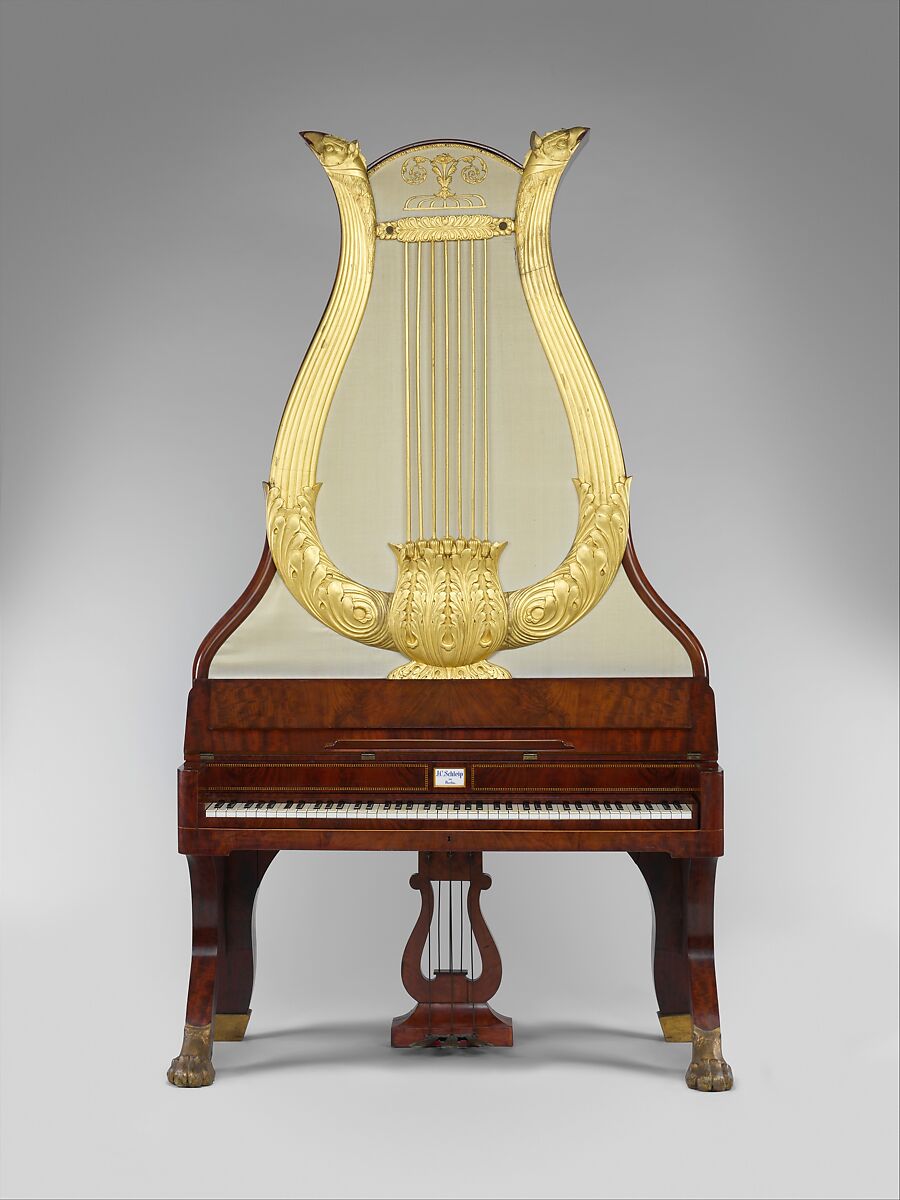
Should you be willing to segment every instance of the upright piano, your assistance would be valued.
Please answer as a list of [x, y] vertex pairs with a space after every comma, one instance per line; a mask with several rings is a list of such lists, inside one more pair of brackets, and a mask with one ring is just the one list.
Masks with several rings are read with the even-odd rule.
[[248, 588], [205, 637], [195, 658], [178, 791], [178, 839], [191, 875], [193, 944], [183, 1045], [167, 1076], [179, 1088], [213, 1083], [213, 1042], [245, 1037], [254, 977], [253, 914], [257, 889], [279, 850], [414, 850], [420, 910], [401, 957], [401, 978], [415, 1005], [390, 1026], [393, 1046], [511, 1046], [513, 1023], [489, 1005], [501, 981], [501, 956], [481, 911], [485, 851], [619, 851], [629, 853], [648, 885], [654, 913], [654, 978], [662, 1036], [693, 1045], [686, 1084], [705, 1093], [730, 1090], [733, 1076], [722, 1055], [713, 945], [714, 872], [723, 850], [723, 781], [706, 657], [697, 638], [654, 591], [638, 563], [630, 533], [630, 481], [607, 396], [562, 297], [550, 250], [550, 216], [557, 185], [588, 131], [579, 127], [533, 136], [524, 164], [472, 141], [429, 141], [395, 150], [368, 166], [357, 143], [314, 131], [302, 134], [331, 180], [340, 216], [341, 244], [334, 288], [285, 405], [266, 486], [266, 543]]

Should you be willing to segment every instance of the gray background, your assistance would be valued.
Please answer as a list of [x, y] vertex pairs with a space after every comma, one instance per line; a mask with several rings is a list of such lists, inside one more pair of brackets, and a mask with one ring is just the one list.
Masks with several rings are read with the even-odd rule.
[[[894, 1193], [896, 838], [894, 556], [896, 400], [896, 5], [889, 3], [328, 4], [30, 2], [1, 4], [4, 657], [4, 1194], [12, 1197], [203, 1196], [888, 1196]], [[470, 136], [522, 156], [530, 132], [579, 122], [594, 134], [560, 193], [553, 241], [563, 286], [613, 403], [631, 472], [637, 548], [656, 587], [701, 635], [711, 662], [727, 776], [728, 854], [720, 872], [718, 961], [726, 1049], [738, 1082], [730, 1097], [691, 1095], [680, 1082], [688, 1050], [657, 1041], [648, 957], [649, 903], [626, 857], [489, 856], [495, 885], [485, 904], [507, 968], [497, 1006], [518, 1020], [515, 1050], [444, 1058], [387, 1049], [388, 1019], [407, 1007], [397, 967], [417, 905], [406, 884], [412, 855], [281, 856], [259, 900], [259, 970], [250, 1040], [218, 1049], [214, 1089], [176, 1093], [163, 1074], [179, 1044], [189, 951], [187, 871], [175, 852], [174, 788], [191, 658], [200, 637], [246, 584], [263, 540], [261, 489], [283, 400], [331, 285], [338, 238], [332, 196], [296, 130], [316, 127], [359, 138], [369, 158], [423, 136]]]

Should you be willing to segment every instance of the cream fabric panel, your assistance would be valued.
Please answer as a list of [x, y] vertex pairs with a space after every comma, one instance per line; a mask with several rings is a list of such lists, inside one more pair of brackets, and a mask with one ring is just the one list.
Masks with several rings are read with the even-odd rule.
[[399, 654], [363, 645], [341, 637], [312, 617], [294, 598], [276, 573], [263, 598], [249, 616], [222, 645], [210, 665], [209, 678], [352, 678], [383, 677], [406, 660]]
[[[507, 591], [547, 575], [567, 553], [576, 527], [575, 464], [570, 433], [554, 381], [531, 322], [518, 277], [513, 237], [482, 242], [488, 247], [488, 368], [490, 460], [490, 536], [508, 544], [500, 560], [500, 577]], [[317, 509], [322, 542], [341, 570], [371, 586], [392, 591], [396, 580], [396, 562], [387, 542], [402, 542], [406, 536], [403, 245], [378, 241], [372, 294], [326, 424], [319, 464], [320, 493]], [[501, 653], [495, 657], [516, 676], [691, 675], [688, 653], [642, 603], [622, 570], [594, 612], [560, 636], [538, 645]], [[276, 577], [260, 604], [222, 646], [211, 664], [211, 677], [382, 677], [404, 660], [400, 655], [360, 645], [339, 636], [310, 617]], [[410, 189], [398, 172], [409, 151], [373, 172], [372, 181], [380, 218], [398, 215], [409, 196], [437, 190], [435, 181]], [[512, 213], [519, 172], [504, 161], [484, 156], [489, 168], [484, 182], [464, 190], [481, 193], [497, 216]], [[423, 364], [422, 387], [430, 407], [430, 364]], [[475, 371], [480, 380], [483, 364], [479, 336]], [[472, 363], [466, 346], [462, 374], [467, 380]], [[430, 458], [430, 434], [426, 423], [423, 447]], [[457, 156], [470, 151], [459, 145], [448, 147]], [[472, 435], [466, 418], [463, 437]]]
[[[637, 595], [622, 570], [601, 602], [584, 620], [550, 642], [496, 655], [496, 660], [509, 668], [517, 677], [642, 676], [688, 676], [692, 673], [686, 652], [672, 635], [655, 619]], [[370, 648], [339, 637], [308, 614], [292, 597], [277, 574], [257, 607], [219, 650], [210, 666], [210, 678], [381, 678], [405, 660], [393, 652]]]

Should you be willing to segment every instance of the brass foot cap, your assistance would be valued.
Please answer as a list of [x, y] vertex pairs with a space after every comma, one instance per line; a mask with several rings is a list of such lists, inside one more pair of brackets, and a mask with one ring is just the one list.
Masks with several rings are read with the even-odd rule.
[[690, 1013], [672, 1014], [666, 1015], [658, 1012], [658, 1017], [664, 1038], [668, 1042], [688, 1043], [692, 1041], [693, 1033], [692, 1017]]
[[217, 1013], [214, 1018], [213, 1029], [213, 1038], [215, 1042], [240, 1041], [244, 1038], [250, 1017], [251, 1011], [236, 1014]]

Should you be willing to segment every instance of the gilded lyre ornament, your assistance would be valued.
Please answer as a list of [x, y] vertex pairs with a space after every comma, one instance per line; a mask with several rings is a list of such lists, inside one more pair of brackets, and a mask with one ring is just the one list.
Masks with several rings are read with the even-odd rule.
[[[488, 660], [497, 651], [527, 645], [557, 635], [587, 614], [607, 591], [622, 561], [629, 530], [629, 483], [610, 407], [596, 372], [562, 298], [550, 251], [550, 215], [559, 179], [588, 130], [573, 127], [533, 138], [522, 170], [514, 217], [468, 214], [403, 218], [377, 223], [367, 168], [357, 144], [321, 133], [303, 133], [330, 178], [338, 204], [343, 234], [337, 276], [330, 301], [291, 390], [278, 433], [267, 492], [267, 529], [274, 562], [291, 593], [313, 616], [343, 636], [374, 646], [396, 650], [411, 660], [390, 673], [392, 678], [505, 678], [510, 672]], [[316, 526], [317, 460], [328, 411], [364, 313], [373, 278], [376, 239], [403, 242], [402, 253], [417, 252], [416, 296], [421, 292], [423, 245], [430, 258], [431, 309], [431, 537], [423, 527], [421, 421], [417, 426], [419, 537], [412, 537], [412, 467], [408, 460], [407, 540], [392, 547], [398, 561], [398, 583], [393, 594], [372, 589], [343, 575], [324, 550]], [[539, 582], [504, 594], [497, 565], [505, 543], [488, 538], [488, 240], [514, 235], [521, 284], [536, 331], [557, 384], [573, 440], [577, 471], [578, 521], [571, 549], [557, 568]], [[460, 298], [463, 262], [470, 290], [471, 346], [466, 352], [471, 366], [471, 531], [463, 534], [461, 392], [457, 398], [458, 530], [450, 530], [449, 284], [451, 273], [448, 243], [455, 244], [457, 339], [462, 337]], [[445, 537], [437, 532], [435, 365], [435, 260], [443, 254], [445, 365]], [[457, 159], [443, 152], [433, 157], [411, 155], [400, 167], [401, 178], [410, 185], [423, 183], [428, 163], [439, 182], [439, 198], [451, 200], [450, 184], [458, 165], [466, 183], [483, 180], [488, 168], [478, 155]], [[476, 532], [476, 428], [481, 421], [484, 482], [481, 537]], [[410, 358], [407, 346], [407, 448], [411, 417]], [[418, 413], [420, 376], [417, 351], [414, 389]], [[476, 305], [476, 276], [480, 276], [481, 310]], [[409, 293], [409, 258], [404, 258], [405, 286]]]

